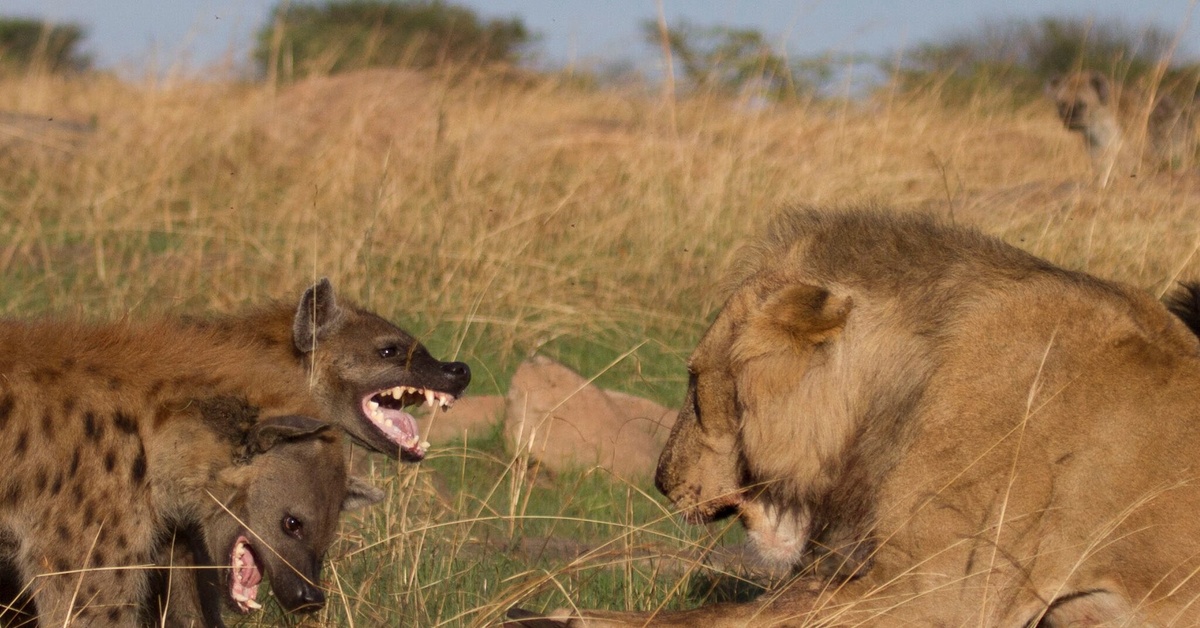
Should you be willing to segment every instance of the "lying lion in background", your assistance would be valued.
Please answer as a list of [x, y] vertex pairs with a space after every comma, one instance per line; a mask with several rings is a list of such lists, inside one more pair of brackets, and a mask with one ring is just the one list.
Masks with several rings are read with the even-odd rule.
[[[1046, 92], [1055, 102], [1058, 115], [1067, 129], [1082, 134], [1095, 167], [1100, 185], [1107, 185], [1112, 176], [1136, 176], [1143, 165], [1156, 169], [1187, 169], [1195, 164], [1197, 145], [1195, 103], [1190, 99], [1178, 100], [1165, 91], [1158, 93], [1116, 88], [1106, 76], [1093, 70], [1083, 70], [1052, 78], [1047, 84]], [[1194, 94], [1197, 86], [1193, 83], [1189, 90]]]
[[660, 460], [656, 483], [688, 520], [701, 523], [737, 513], [763, 555], [792, 564], [799, 574], [790, 585], [751, 603], [715, 605], [684, 612], [554, 614], [560, 619], [524, 619], [521, 626], [629, 626], [972, 625], [1034, 627], [1195, 624], [1200, 614], [1200, 342], [1167, 308], [1140, 290], [1059, 268], [993, 238], [924, 218], [876, 212], [796, 210], [784, 214], [742, 256], [732, 276], [733, 292], [690, 359], [688, 397]]

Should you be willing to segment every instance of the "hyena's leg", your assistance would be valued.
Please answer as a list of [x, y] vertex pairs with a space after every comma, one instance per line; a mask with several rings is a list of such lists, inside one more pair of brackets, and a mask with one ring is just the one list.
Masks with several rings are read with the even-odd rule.
[[19, 544], [10, 532], [0, 529], [0, 626], [32, 626], [36, 624], [36, 610], [33, 605], [30, 593], [26, 588], [26, 579], [22, 577], [18, 562]]
[[[221, 600], [218, 574], [212, 569], [197, 570], [195, 566], [206, 561], [189, 546], [190, 539], [180, 537], [159, 551], [158, 563], [165, 566], [156, 573], [151, 611], [154, 615], [155, 624], [168, 628], [186, 628], [200, 626], [211, 628], [220, 628], [225, 625], [221, 617]], [[201, 595], [201, 588], [210, 593], [206, 596]]]
[[[111, 547], [90, 546], [66, 542], [42, 543], [35, 541], [23, 545], [20, 562], [22, 574], [35, 574], [27, 583], [38, 613], [38, 623], [42, 626], [137, 626], [150, 574], [144, 562], [149, 552], [136, 552], [132, 555], [117, 551]], [[128, 538], [123, 540], [128, 548]]]

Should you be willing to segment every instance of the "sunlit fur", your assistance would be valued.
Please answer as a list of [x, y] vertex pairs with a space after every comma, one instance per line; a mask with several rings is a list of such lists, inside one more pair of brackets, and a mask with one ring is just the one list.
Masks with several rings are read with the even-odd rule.
[[[571, 626], [978, 625], [1024, 627], [1196, 624], [1200, 619], [1200, 520], [1200, 472], [1195, 464], [1200, 438], [1200, 344], [1184, 323], [1148, 293], [1051, 265], [991, 237], [928, 219], [873, 210], [798, 210], [785, 213], [740, 258], [729, 299], [692, 356], [690, 396], [660, 461], [656, 484], [693, 521], [738, 512], [766, 555], [794, 561], [800, 577], [755, 603], [716, 605], [678, 613], [586, 613]], [[703, 509], [708, 500], [721, 500], [723, 509]]]

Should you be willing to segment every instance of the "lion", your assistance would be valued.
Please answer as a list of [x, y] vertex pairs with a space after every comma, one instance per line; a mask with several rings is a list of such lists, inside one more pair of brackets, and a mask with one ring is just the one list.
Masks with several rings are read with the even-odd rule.
[[[558, 612], [545, 620], [515, 608], [510, 615], [522, 626], [625, 626], [976, 625], [1052, 628], [1068, 626], [1193, 624], [1200, 621], [1200, 464], [1200, 342], [1181, 319], [1144, 291], [1062, 268], [980, 233], [916, 215], [896, 215], [870, 208], [825, 211], [803, 207], [785, 212], [740, 257], [731, 276], [732, 293], [688, 361], [689, 381], [684, 405], [659, 462], [655, 484], [691, 523], [737, 515], [763, 556], [792, 565], [795, 578], [754, 603], [714, 605], [680, 612]], [[1182, 317], [1195, 320], [1195, 288], [1172, 304]]]
[[1194, 106], [1182, 104], [1166, 91], [1116, 90], [1106, 76], [1093, 70], [1083, 70], [1052, 78], [1046, 85], [1046, 92], [1055, 102], [1058, 114], [1067, 129], [1081, 134], [1085, 141], [1101, 186], [1107, 185], [1116, 169], [1130, 171], [1118, 173], [1136, 176], [1140, 163], [1145, 161], [1154, 167], [1176, 169], [1187, 168], [1195, 163], [1197, 144]]

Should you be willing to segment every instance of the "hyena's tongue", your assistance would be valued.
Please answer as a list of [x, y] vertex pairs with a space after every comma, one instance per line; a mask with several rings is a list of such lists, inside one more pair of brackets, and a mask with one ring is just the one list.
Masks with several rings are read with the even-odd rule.
[[422, 458], [425, 454], [428, 444], [420, 441], [417, 425], [412, 415], [402, 410], [403, 404], [400, 393], [392, 394], [392, 389], [366, 397], [362, 402], [364, 415], [388, 438], [399, 445], [402, 449], [418, 459]]
[[234, 545], [231, 555], [230, 594], [241, 612], [245, 613], [262, 608], [256, 600], [258, 586], [262, 579], [262, 574], [248, 540], [245, 536], [239, 536]]

